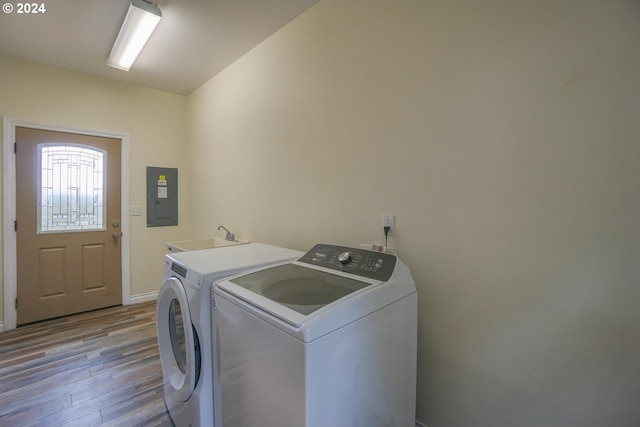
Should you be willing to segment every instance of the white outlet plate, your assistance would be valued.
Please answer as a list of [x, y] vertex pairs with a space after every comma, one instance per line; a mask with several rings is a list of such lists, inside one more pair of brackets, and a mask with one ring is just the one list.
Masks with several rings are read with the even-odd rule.
[[130, 206], [130, 216], [141, 216], [141, 207], [139, 206]]
[[[382, 227], [389, 226], [390, 228], [388, 235], [389, 236], [393, 236], [395, 233], [395, 214], [383, 214], [382, 221]], [[384, 233], [384, 228], [383, 230], [383, 235]]]

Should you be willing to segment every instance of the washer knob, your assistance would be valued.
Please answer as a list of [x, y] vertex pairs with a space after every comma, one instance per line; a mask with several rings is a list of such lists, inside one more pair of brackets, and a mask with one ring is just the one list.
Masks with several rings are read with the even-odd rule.
[[339, 262], [344, 265], [345, 264], [349, 264], [347, 263], [351, 262], [352, 258], [349, 252], [347, 251], [346, 251], [339, 254], [338, 257]]

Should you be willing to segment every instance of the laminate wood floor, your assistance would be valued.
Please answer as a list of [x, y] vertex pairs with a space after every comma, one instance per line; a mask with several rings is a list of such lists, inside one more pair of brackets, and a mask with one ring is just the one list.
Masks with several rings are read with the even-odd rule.
[[75, 427], [110, 426], [173, 426], [164, 403], [162, 391], [162, 375], [157, 344], [154, 302], [110, 308], [29, 325], [0, 333], [0, 426], [14, 427], [23, 426], [51, 427], [56, 426]]

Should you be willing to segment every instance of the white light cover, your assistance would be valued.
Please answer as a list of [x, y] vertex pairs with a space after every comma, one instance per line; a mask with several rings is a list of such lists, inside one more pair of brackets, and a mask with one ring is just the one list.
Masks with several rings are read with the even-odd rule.
[[161, 18], [161, 12], [156, 6], [142, 0], [133, 0], [130, 6], [120, 31], [111, 51], [107, 64], [108, 66], [127, 71], [129, 70], [154, 30]]

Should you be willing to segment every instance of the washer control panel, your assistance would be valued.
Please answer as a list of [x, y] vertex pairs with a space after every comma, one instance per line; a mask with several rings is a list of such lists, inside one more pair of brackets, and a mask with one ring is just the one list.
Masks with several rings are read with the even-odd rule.
[[396, 256], [389, 254], [354, 248], [324, 244], [317, 244], [302, 257], [298, 260], [302, 262], [349, 273], [381, 281], [388, 281], [393, 273], [396, 261]]

